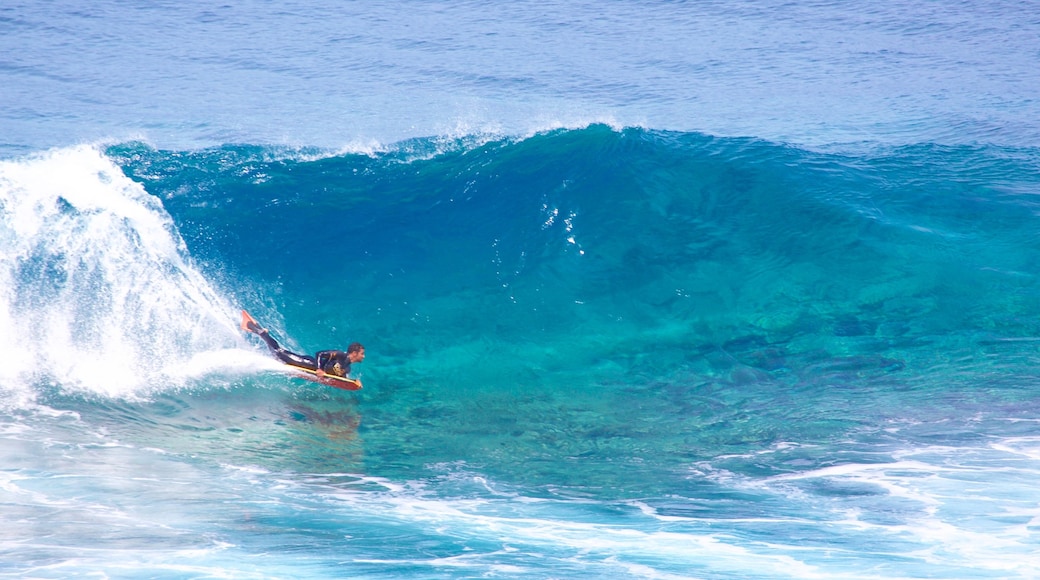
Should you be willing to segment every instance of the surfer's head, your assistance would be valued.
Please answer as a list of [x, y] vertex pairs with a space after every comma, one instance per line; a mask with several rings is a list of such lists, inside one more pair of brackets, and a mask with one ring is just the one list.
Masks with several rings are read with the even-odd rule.
[[365, 355], [365, 351], [364, 346], [360, 343], [356, 342], [349, 345], [346, 352], [351, 363], [363, 362]]

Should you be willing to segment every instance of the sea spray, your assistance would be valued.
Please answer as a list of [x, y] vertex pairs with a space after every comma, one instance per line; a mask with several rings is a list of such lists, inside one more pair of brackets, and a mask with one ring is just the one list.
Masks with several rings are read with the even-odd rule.
[[183, 367], [197, 354], [238, 345], [233, 307], [194, 266], [175, 225], [158, 200], [133, 181], [95, 147], [79, 146], [0, 163], [0, 289], [0, 348], [8, 362], [0, 368], [0, 378], [6, 389], [26, 387], [42, 381], [111, 396], [130, 396], [155, 383], [169, 381], [171, 369]]

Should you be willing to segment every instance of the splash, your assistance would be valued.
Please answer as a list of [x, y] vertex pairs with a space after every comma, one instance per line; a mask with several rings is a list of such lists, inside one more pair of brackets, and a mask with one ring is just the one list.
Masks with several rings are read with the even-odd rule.
[[175, 225], [160, 203], [93, 146], [78, 146], [0, 164], [0, 348], [6, 363], [0, 366], [0, 384], [6, 390], [27, 393], [36, 385], [48, 383], [108, 396], [135, 396], [174, 379], [166, 369], [182, 368], [201, 353], [234, 347], [238, 340], [232, 307], [192, 263]]

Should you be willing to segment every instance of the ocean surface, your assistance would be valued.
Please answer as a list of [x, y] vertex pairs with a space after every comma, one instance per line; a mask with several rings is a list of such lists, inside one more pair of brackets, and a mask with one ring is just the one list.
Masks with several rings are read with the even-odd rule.
[[[1040, 37], [1040, 7], [1034, 2], [539, 2], [52, 2], [15, 2], [0, 10], [0, 578], [554, 578], [747, 579], [1040, 578]], [[365, 388], [349, 393], [294, 378], [237, 324], [245, 308], [290, 348], [305, 353], [363, 342], [368, 358], [354, 368]]]

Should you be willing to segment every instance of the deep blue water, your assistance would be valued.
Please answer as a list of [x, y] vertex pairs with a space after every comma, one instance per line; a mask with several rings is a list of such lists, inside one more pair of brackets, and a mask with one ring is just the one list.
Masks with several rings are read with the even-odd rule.
[[[251, 3], [219, 5], [105, 2], [88, 7], [55, 3], [0, 7], [0, 522], [0, 577], [308, 578], [1031, 578], [1040, 575], [1040, 283], [1036, 251], [1040, 185], [1040, 91], [1033, 68], [1040, 53], [1040, 13], [1021, 3], [881, 3], [867, 9], [838, 3], [431, 3]], [[363, 391], [344, 392], [294, 379], [237, 327], [241, 307], [301, 353], [364, 342]]]

